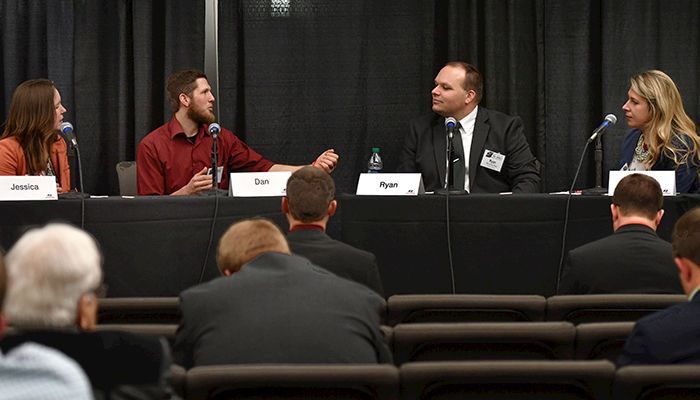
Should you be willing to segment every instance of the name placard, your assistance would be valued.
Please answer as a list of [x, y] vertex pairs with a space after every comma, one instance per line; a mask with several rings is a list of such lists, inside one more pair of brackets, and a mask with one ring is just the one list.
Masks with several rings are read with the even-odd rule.
[[421, 175], [420, 173], [362, 173], [360, 175], [356, 192], [357, 195], [376, 195], [399, 196], [414, 196], [425, 193]]
[[37, 200], [58, 200], [56, 182], [55, 177], [51, 176], [0, 176], [0, 201], [14, 201]]
[[675, 171], [610, 171], [609, 176], [608, 195], [612, 196], [617, 185], [621, 179], [630, 174], [637, 173], [649, 176], [657, 180], [664, 196], [674, 196], [676, 193]]
[[287, 181], [291, 175], [291, 171], [280, 171], [278, 172], [252, 172], [230, 173], [229, 196], [238, 197], [263, 197], [286, 196], [286, 187]]

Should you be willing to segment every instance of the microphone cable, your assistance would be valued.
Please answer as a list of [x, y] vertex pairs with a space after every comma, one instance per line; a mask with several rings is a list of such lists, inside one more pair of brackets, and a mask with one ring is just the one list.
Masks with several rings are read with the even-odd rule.
[[456, 290], [453, 260], [452, 248], [451, 231], [450, 202], [449, 185], [448, 189], [445, 194], [446, 202], [446, 232], [447, 240], [448, 258], [448, 262], [450, 270], [451, 281], [452, 289], [452, 294], [456, 294]]
[[216, 123], [209, 124], [209, 131], [212, 137], [212, 169], [211, 171], [213, 183], [212, 189], [214, 196], [214, 211], [212, 217], [208, 242], [204, 260], [200, 273], [198, 284], [202, 284], [203, 280], [214, 239], [214, 234], [216, 222], [218, 216], [219, 202], [219, 189], [218, 168], [217, 157], [218, 159], [217, 148], [217, 140], [221, 129], [220, 125]]

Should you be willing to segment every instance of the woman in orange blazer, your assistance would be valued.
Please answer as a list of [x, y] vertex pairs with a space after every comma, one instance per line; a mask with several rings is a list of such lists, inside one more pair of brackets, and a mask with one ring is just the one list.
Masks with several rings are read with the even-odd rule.
[[66, 110], [61, 103], [61, 97], [53, 82], [45, 79], [26, 80], [16, 88], [11, 101], [10, 107], [3, 134], [0, 138], [0, 175], [47, 175], [56, 177], [57, 189], [59, 193], [70, 191], [70, 168], [67, 156], [67, 145], [58, 133]]

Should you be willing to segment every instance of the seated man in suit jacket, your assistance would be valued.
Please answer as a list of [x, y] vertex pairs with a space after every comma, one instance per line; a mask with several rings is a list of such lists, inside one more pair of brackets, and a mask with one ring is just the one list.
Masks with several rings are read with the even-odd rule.
[[672, 239], [674, 258], [680, 281], [684, 291], [689, 297], [689, 301], [646, 316], [638, 321], [627, 340], [622, 354], [617, 361], [618, 367], [634, 364], [700, 364], [700, 297], [698, 293], [700, 289], [700, 207], [696, 207], [682, 216], [675, 225]]
[[96, 292], [102, 282], [101, 256], [94, 239], [84, 231], [64, 224], [50, 224], [43, 228], [31, 230], [20, 238], [6, 257], [9, 284], [5, 309], [10, 323], [17, 332], [6, 337], [0, 344], [4, 352], [28, 342], [33, 342], [58, 350], [75, 360], [85, 371], [96, 395], [112, 398], [170, 398], [172, 394], [166, 380], [171, 363], [170, 352], [165, 339], [121, 332], [90, 332], [95, 328], [98, 302]]
[[289, 223], [289, 231], [287, 238], [292, 253], [305, 257], [314, 264], [322, 267], [337, 275], [365, 285], [379, 294], [383, 296], [382, 284], [374, 254], [333, 239], [324, 232], [330, 217], [334, 215], [338, 202], [334, 199], [335, 185], [330, 175], [321, 169], [308, 166], [293, 173], [287, 182], [286, 195], [282, 200], [282, 210], [285, 214]]
[[252, 219], [236, 223], [221, 237], [217, 253], [217, 263], [223, 276], [184, 291], [180, 296], [182, 316], [174, 347], [175, 361], [186, 368], [204, 365], [267, 363], [391, 363], [392, 358], [380, 330], [380, 313], [385, 306], [384, 300], [365, 286], [339, 277], [299, 256], [292, 255], [283, 234], [272, 222], [262, 219]]
[[531, 152], [523, 132], [521, 119], [478, 106], [483, 93], [483, 79], [481, 73], [472, 65], [462, 62], [450, 62], [442, 68], [435, 79], [435, 86], [432, 92], [432, 113], [412, 120], [410, 124], [410, 131], [406, 137], [397, 172], [421, 172], [426, 191], [432, 191], [442, 188], [444, 184], [446, 164], [446, 138], [445, 117], [454, 117], [460, 124], [453, 140], [454, 150], [451, 157], [453, 164], [453, 179], [449, 188], [463, 189], [471, 193], [495, 193], [504, 192], [525, 193], [539, 192], [540, 178], [535, 158]]
[[659, 183], [651, 177], [640, 174], [631, 174], [621, 180], [615, 189], [610, 208], [614, 232], [611, 236], [586, 244], [570, 251], [563, 268], [558, 294], [656, 293], [677, 294], [682, 293], [673, 259], [671, 244], [663, 240], [655, 233], [663, 215], [663, 196]]

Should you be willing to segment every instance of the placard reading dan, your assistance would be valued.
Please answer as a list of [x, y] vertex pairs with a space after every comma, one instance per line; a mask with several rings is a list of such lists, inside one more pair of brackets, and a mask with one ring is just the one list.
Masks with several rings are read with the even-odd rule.
[[263, 197], [286, 196], [286, 187], [287, 181], [291, 175], [291, 171], [280, 171], [278, 172], [252, 172], [230, 173], [229, 195], [235, 197]]

